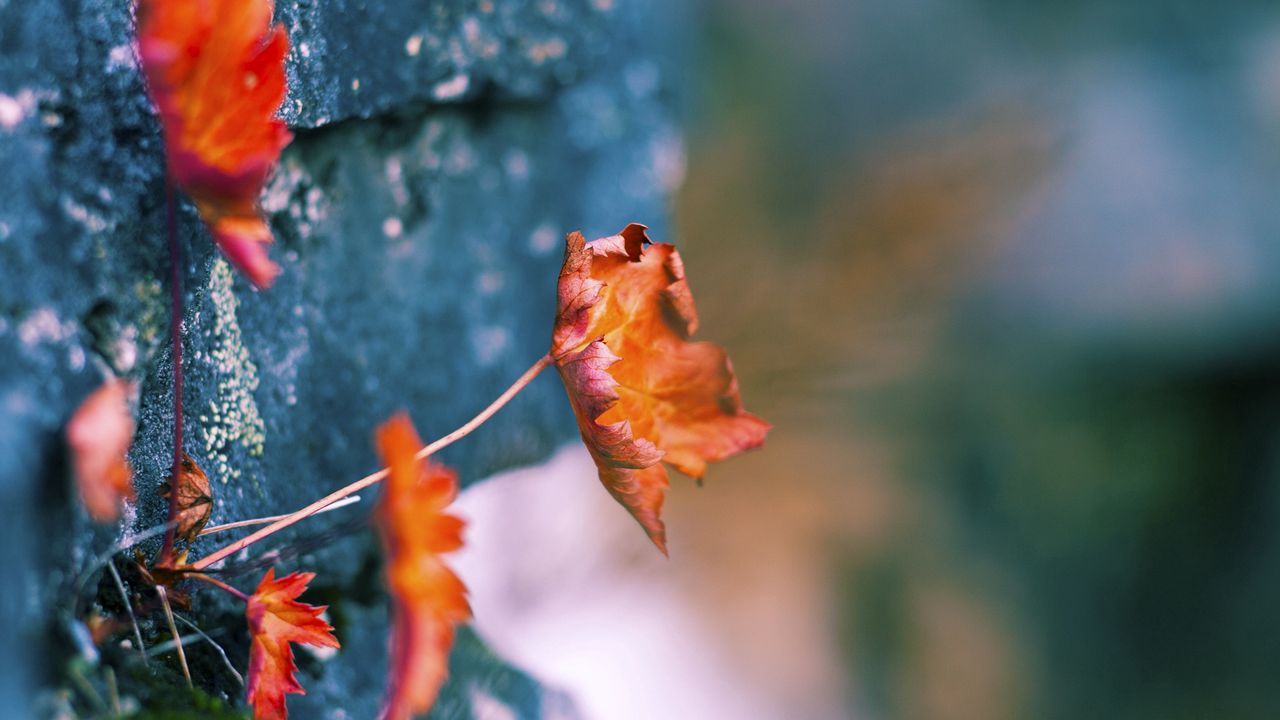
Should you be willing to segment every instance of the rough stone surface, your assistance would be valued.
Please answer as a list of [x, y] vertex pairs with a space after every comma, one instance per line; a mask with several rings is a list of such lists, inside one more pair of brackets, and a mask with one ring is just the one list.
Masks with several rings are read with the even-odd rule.
[[[285, 272], [270, 291], [256, 292], [221, 260], [191, 207], [183, 201], [179, 220], [184, 256], [186, 449], [209, 473], [215, 493], [214, 523], [286, 511], [375, 468], [371, 430], [396, 409], [409, 409], [425, 439], [447, 432], [482, 407], [546, 350], [563, 232], [607, 233], [637, 219], [665, 237], [664, 199], [680, 178], [682, 158], [663, 70], [642, 39], [664, 15], [656, 5], [605, 0], [382, 2], [280, 0], [278, 14], [291, 33], [290, 93], [282, 112], [297, 134], [262, 199], [279, 240], [271, 252]], [[0, 1], [0, 302], [0, 499], [7, 511], [0, 568], [0, 700], [56, 704], [72, 667], [96, 683], [103, 662], [80, 640], [75, 603], [92, 603], [98, 575], [77, 595], [75, 579], [120, 534], [88, 525], [70, 490], [60, 430], [77, 404], [110, 373], [139, 382], [138, 439], [131, 453], [140, 499], [123, 526], [125, 537], [161, 522], [164, 506], [153, 490], [167, 475], [172, 427], [162, 141], [133, 57], [130, 5], [122, 0]], [[308, 696], [290, 700], [299, 717], [373, 717], [385, 664], [386, 608], [379, 591], [377, 555], [364, 504], [311, 521], [226, 568], [232, 582], [251, 587], [265, 563], [321, 571], [320, 592], [342, 615], [343, 653], [304, 665]], [[576, 434], [561, 389], [551, 376], [540, 378], [480, 432], [442, 453], [468, 484], [500, 469], [539, 460]], [[432, 717], [468, 717], [497, 702], [519, 718], [572, 717], [570, 702], [489, 654], [480, 638], [463, 633], [453, 659], [454, 677]], [[201, 593], [192, 612], [197, 623], [222, 629], [233, 665], [246, 666], [227, 607]], [[242, 694], [211, 653], [194, 650], [199, 681], [212, 698]]]

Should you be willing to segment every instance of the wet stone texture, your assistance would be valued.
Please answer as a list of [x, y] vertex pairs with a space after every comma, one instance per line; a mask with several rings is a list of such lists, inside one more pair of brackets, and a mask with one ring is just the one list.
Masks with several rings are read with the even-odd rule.
[[[595, 237], [639, 219], [666, 239], [665, 200], [680, 178], [683, 156], [670, 111], [668, 75], [651, 43], [672, 13], [637, 0], [380, 2], [280, 0], [277, 15], [291, 32], [290, 93], [282, 112], [297, 135], [261, 199], [278, 237], [272, 254], [285, 270], [272, 290], [256, 292], [219, 257], [189, 203], [179, 202], [185, 295], [185, 449], [207, 470], [215, 496], [212, 524], [286, 511], [375, 469], [372, 429], [397, 409], [408, 409], [425, 439], [437, 437], [472, 416], [546, 350], [563, 233], [578, 228]], [[117, 637], [99, 650], [83, 640], [82, 611], [115, 592], [108, 576], [83, 573], [109, 545], [161, 522], [165, 509], [154, 488], [167, 476], [173, 424], [162, 142], [136, 66], [129, 3], [122, 0], [0, 2], [0, 323], [0, 543], [0, 702], [40, 704], [42, 714], [93, 707], [83, 685], [102, 688], [110, 664], [127, 699], [146, 713], [191, 702], [205, 717], [238, 703], [243, 691], [219, 657], [202, 644], [187, 649], [203, 700], [171, 692], [181, 681], [168, 653], [144, 665]], [[307, 695], [289, 700], [297, 718], [373, 718], [385, 675], [386, 606], [367, 502], [314, 519], [226, 565], [228, 580], [250, 589], [266, 567], [317, 570], [315, 602], [327, 602], [345, 649], [329, 658], [299, 652]], [[109, 374], [138, 382], [138, 438], [131, 452], [140, 499], [119, 529], [90, 526], [71, 491], [61, 431], [72, 410]], [[544, 375], [478, 433], [441, 453], [468, 484], [498, 470], [538, 461], [577, 434], [559, 384]], [[463, 631], [451, 661], [454, 675], [431, 717], [574, 717], [571, 700], [490, 654], [481, 638]], [[234, 605], [201, 591], [189, 616], [216, 634], [235, 668], [246, 667], [247, 642]], [[154, 619], [147, 619], [143, 635], [165, 639]]]

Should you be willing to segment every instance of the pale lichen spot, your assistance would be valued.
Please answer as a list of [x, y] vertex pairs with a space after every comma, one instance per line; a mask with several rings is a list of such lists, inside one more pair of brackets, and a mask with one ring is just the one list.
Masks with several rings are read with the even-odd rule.
[[548, 223], [543, 223], [536, 228], [531, 235], [529, 241], [529, 248], [534, 254], [541, 255], [549, 253], [556, 247], [557, 241], [557, 230]]
[[128, 44], [122, 44], [114, 47], [109, 51], [107, 61], [106, 68], [109, 72], [121, 69], [129, 69], [135, 67], [135, 58], [132, 47]]
[[18, 125], [22, 120], [25, 114], [21, 106], [16, 99], [8, 95], [0, 94], [0, 127], [10, 130]]
[[398, 217], [389, 217], [384, 220], [382, 224], [382, 230], [385, 236], [389, 238], [397, 238], [403, 233], [403, 223]]
[[473, 332], [471, 336], [471, 341], [476, 360], [480, 366], [488, 366], [494, 363], [508, 347], [510, 340], [508, 331], [501, 327], [482, 327]]
[[505, 155], [503, 161], [505, 169], [509, 177], [515, 180], [526, 180], [529, 174], [529, 159], [527, 154], [523, 151], [519, 149], [511, 149]]
[[0, 128], [10, 131], [23, 121], [30, 112], [34, 109], [36, 101], [34, 93], [29, 90], [22, 90], [15, 97], [0, 93]]
[[555, 60], [564, 56], [567, 51], [567, 45], [563, 39], [559, 38], [552, 38], [552, 39], [530, 45], [527, 51], [527, 55], [532, 62], [536, 65], [540, 65], [549, 60]]
[[402, 163], [398, 155], [393, 154], [388, 156], [385, 162], [385, 172], [392, 198], [399, 207], [407, 204], [409, 199], [409, 192], [404, 180]]
[[482, 294], [491, 295], [501, 290], [505, 282], [503, 273], [495, 270], [492, 270], [481, 273], [478, 277], [476, 283], [476, 289]]
[[80, 224], [86, 229], [93, 233], [99, 233], [107, 229], [108, 223], [105, 219], [85, 206], [75, 202], [65, 196], [62, 201], [62, 207], [66, 215]]
[[60, 343], [72, 337], [75, 332], [75, 324], [62, 322], [53, 308], [43, 307], [31, 312], [18, 326], [17, 331], [20, 341], [29, 348], [46, 343]]
[[444, 170], [451, 175], [460, 175], [470, 172], [478, 162], [473, 148], [466, 141], [460, 140], [451, 145], [444, 160]]
[[480, 39], [481, 33], [481, 26], [478, 18], [470, 17], [464, 20], [462, 24], [463, 35], [469, 44], [474, 44]]
[[420, 35], [415, 34], [409, 37], [405, 45], [406, 54], [411, 57], [415, 57], [420, 53], [423, 39]]
[[470, 76], [465, 73], [459, 73], [450, 78], [435, 85], [432, 91], [433, 97], [438, 100], [449, 100], [458, 98], [464, 95], [470, 87]]

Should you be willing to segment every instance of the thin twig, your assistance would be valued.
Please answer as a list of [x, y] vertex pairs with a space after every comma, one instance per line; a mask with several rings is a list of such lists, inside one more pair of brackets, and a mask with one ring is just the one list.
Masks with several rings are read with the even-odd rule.
[[[288, 517], [289, 513], [273, 516], [244, 520], [207, 527], [199, 532], [198, 537], [239, 528], [267, 524]], [[315, 514], [321, 514], [359, 502], [362, 498], [358, 495], [354, 495], [327, 506]]]
[[163, 585], [157, 585], [156, 590], [161, 600], [169, 628], [174, 640], [177, 654], [183, 674], [189, 689], [194, 689], [192, 680], [183, 649], [183, 644], [177, 631], [169, 601], [168, 601], [166, 589]]
[[107, 566], [113, 579], [117, 589], [125, 606], [139, 650], [143, 658], [144, 664], [147, 664], [148, 658], [143, 640], [130, 599], [126, 592], [118, 572], [114, 565], [114, 560], [109, 560]]
[[[195, 570], [204, 569], [292, 524], [311, 516], [340, 500], [380, 481], [387, 476], [388, 472], [385, 468], [337, 490], [301, 509], [283, 517], [267, 526], [196, 561], [191, 567]], [[493, 402], [472, 419], [452, 432], [422, 448], [415, 456], [419, 461], [473, 432], [506, 404], [553, 361], [549, 354], [543, 356]]]
[[174, 613], [175, 617], [194, 631], [217, 651], [227, 668], [237, 680], [241, 686], [245, 685], [244, 678], [236, 669], [229, 659], [224, 649], [195, 624], [178, 613]]
[[[181, 254], [178, 238], [173, 180], [166, 177], [166, 208], [168, 239], [171, 264], [171, 347], [173, 374], [173, 458], [170, 482], [173, 488], [169, 495], [167, 522], [174, 523], [178, 516], [178, 502], [179, 494], [176, 489], [181, 475], [183, 455], [183, 424], [182, 316], [183, 310]], [[176, 524], [166, 532], [159, 559], [161, 565], [171, 560], [175, 539]]]

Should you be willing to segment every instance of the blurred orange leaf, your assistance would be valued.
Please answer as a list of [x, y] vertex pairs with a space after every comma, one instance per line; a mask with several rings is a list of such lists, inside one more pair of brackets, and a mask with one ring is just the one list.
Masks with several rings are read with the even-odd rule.
[[[177, 482], [177, 523], [175, 536], [189, 543], [193, 542], [208, 521], [213, 508], [210, 483], [206, 475], [189, 455], [184, 454], [180, 476]], [[169, 498], [174, 486], [172, 478], [161, 485], [160, 492], [161, 497]]]
[[275, 114], [285, 97], [284, 59], [289, 45], [283, 25], [271, 26], [272, 4], [271, 0], [139, 0], [137, 11], [141, 62], [151, 96], [159, 110], [165, 135], [168, 165], [172, 178], [190, 195], [225, 255], [259, 287], [269, 286], [280, 270], [265, 253], [273, 235], [257, 209], [257, 198], [268, 174], [292, 136]]
[[463, 583], [438, 555], [462, 548], [462, 520], [443, 511], [457, 495], [456, 473], [446, 467], [414, 457], [423, 446], [408, 416], [401, 412], [380, 427], [377, 434], [378, 448], [389, 471], [385, 490], [375, 515], [387, 555], [387, 580], [393, 603], [389, 689], [382, 716], [386, 720], [406, 720], [430, 708], [447, 674], [447, 660], [454, 638], [454, 626], [472, 616]]
[[580, 233], [569, 234], [558, 290], [558, 310], [551, 352], [568, 392], [585, 443], [609, 492], [634, 516], [658, 548], [666, 553], [665, 530], [660, 514], [668, 479], [662, 461], [693, 477], [701, 479], [708, 464], [762, 444], [770, 425], [742, 408], [735, 375], [725, 352], [715, 344], [689, 340], [697, 328], [697, 315], [678, 252], [671, 244], [652, 244], [643, 225], [631, 224], [618, 234], [587, 243]]
[[76, 411], [67, 426], [66, 435], [71, 450], [75, 476], [81, 499], [92, 518], [100, 522], [113, 522], [119, 517], [119, 506], [122, 501], [135, 499], [131, 471], [126, 455], [134, 435], [134, 421], [126, 402], [131, 385], [123, 380], [110, 379], [91, 394]]
[[273, 720], [287, 718], [285, 695], [291, 693], [306, 694], [294, 676], [296, 668], [290, 643], [336, 648], [340, 646], [330, 626], [319, 616], [327, 607], [318, 607], [296, 602], [296, 598], [306, 589], [306, 585], [315, 577], [314, 573], [293, 573], [276, 580], [273, 569], [269, 569], [248, 601], [246, 613], [251, 635], [251, 642], [248, 685], [248, 697], [256, 720]]

